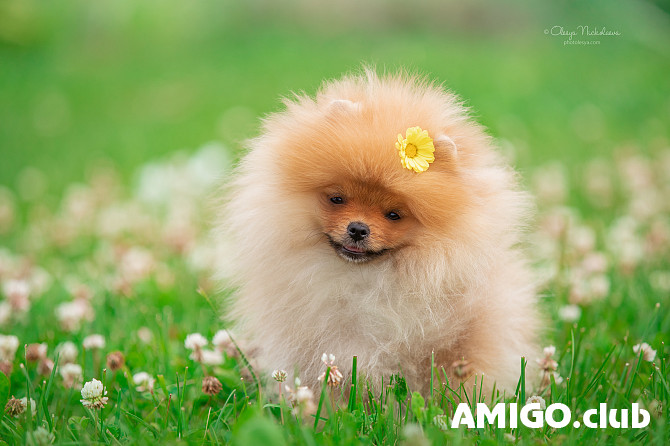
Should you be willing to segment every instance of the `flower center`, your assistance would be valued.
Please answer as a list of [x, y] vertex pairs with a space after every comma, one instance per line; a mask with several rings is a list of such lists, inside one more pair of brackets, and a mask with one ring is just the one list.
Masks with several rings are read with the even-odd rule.
[[407, 157], [412, 158], [416, 156], [417, 152], [417, 148], [415, 145], [411, 144], [407, 144], [405, 149], [405, 153]]

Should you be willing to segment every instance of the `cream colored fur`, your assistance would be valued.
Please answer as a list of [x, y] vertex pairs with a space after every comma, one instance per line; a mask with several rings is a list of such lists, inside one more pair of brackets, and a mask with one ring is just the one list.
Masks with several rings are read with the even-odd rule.
[[[249, 150], [225, 192], [227, 198], [221, 216], [221, 227], [232, 269], [224, 273], [237, 289], [230, 315], [237, 323], [236, 333], [253, 344], [253, 354], [266, 372], [274, 369], [297, 370], [303, 382], [314, 386], [324, 367], [320, 360], [322, 352], [335, 354], [340, 370], [349, 378], [352, 356], [357, 355], [359, 371], [376, 384], [391, 374], [403, 372], [411, 389], [428, 391], [431, 351], [435, 352], [438, 368], [443, 366], [452, 379], [457, 379], [451, 364], [465, 358], [472, 372], [486, 375], [485, 388], [489, 390], [495, 379], [497, 387], [513, 392], [519, 377], [521, 355], [535, 359], [538, 325], [533, 284], [521, 251], [516, 247], [529, 206], [528, 196], [519, 190], [514, 172], [505, 166], [481, 128], [471, 120], [455, 95], [408, 75], [380, 77], [369, 71], [326, 84], [314, 99], [302, 95], [286, 102], [287, 109], [266, 118], [261, 135], [250, 142]], [[427, 195], [414, 197], [418, 210], [427, 214], [411, 245], [365, 264], [350, 263], [337, 256], [322, 236], [310, 176], [291, 170], [290, 150], [303, 151], [307, 166], [326, 176], [342, 162], [361, 181], [384, 182], [384, 187], [425, 191]], [[402, 169], [393, 144], [398, 132], [414, 124], [449, 137], [449, 144], [435, 156], [444, 167], [417, 174]], [[444, 209], [447, 198], [429, 195], [443, 187], [444, 172], [452, 172], [460, 192], [448, 198], [453, 209]], [[360, 148], [361, 160], [347, 153], [338, 161], [338, 150], [350, 141], [371, 141]], [[431, 208], [454, 217], [447, 223], [431, 217]], [[383, 144], [389, 140], [389, 154]]]

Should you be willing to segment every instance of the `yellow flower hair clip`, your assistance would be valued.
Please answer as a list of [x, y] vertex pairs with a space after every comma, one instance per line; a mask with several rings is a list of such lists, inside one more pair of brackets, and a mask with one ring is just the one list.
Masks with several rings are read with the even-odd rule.
[[403, 167], [414, 171], [418, 173], [425, 171], [429, 168], [429, 164], [435, 160], [434, 155], [434, 147], [433, 140], [426, 131], [417, 126], [408, 128], [404, 138], [402, 134], [398, 134], [398, 140], [395, 145], [398, 150]]

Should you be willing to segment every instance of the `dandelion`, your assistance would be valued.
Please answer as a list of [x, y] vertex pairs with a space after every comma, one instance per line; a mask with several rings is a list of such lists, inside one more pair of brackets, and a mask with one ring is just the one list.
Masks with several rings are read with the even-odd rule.
[[16, 336], [10, 335], [4, 335], [0, 334], [0, 361], [7, 361], [11, 362], [15, 359], [16, 352], [19, 346], [19, 340]]
[[60, 373], [66, 388], [70, 388], [77, 387], [80, 385], [82, 378], [82, 368], [79, 364], [67, 363], [60, 367]]
[[656, 356], [656, 350], [652, 349], [650, 345], [646, 343], [640, 343], [642, 344], [637, 344], [633, 346], [633, 350], [635, 354], [639, 356], [640, 352], [642, 352], [642, 359], [648, 362], [653, 362]]
[[36, 362], [46, 358], [47, 352], [47, 343], [35, 344], [29, 344], [26, 348], [26, 360], [30, 362]]
[[155, 381], [154, 377], [145, 372], [139, 372], [133, 375], [133, 383], [135, 384], [137, 392], [141, 392], [148, 391], [153, 392], [154, 385]]
[[564, 321], [570, 323], [576, 322], [580, 318], [582, 313], [581, 309], [578, 305], [570, 304], [571, 305], [566, 305], [560, 308], [558, 311], [559, 318]]
[[107, 367], [112, 371], [116, 371], [120, 369], [124, 366], [125, 360], [123, 353], [120, 351], [113, 351], [108, 354], [106, 360]]
[[218, 394], [222, 389], [222, 385], [220, 381], [215, 377], [211, 376], [207, 376], [203, 378], [202, 385], [202, 393], [212, 396]]
[[532, 395], [534, 396], [529, 397], [526, 402], [526, 405], [533, 404], [539, 404], [541, 410], [545, 410], [546, 408], [546, 404], [545, 400], [541, 397], [537, 395]]
[[72, 363], [76, 362], [78, 354], [78, 350], [75, 344], [71, 341], [67, 341], [60, 345], [57, 349], [59, 356], [59, 362], [62, 364]]
[[[330, 368], [330, 372], [328, 378], [327, 385], [333, 387], [337, 386], [342, 382], [343, 376], [336, 365], [334, 365], [335, 357], [333, 354], [328, 355], [324, 353], [321, 358], [323, 363]], [[324, 381], [327, 371], [325, 371], [318, 377], [319, 381]]]
[[84, 349], [89, 350], [97, 349], [101, 349], [105, 348], [106, 343], [105, 339], [102, 335], [98, 334], [93, 334], [84, 338], [82, 345]]
[[107, 394], [101, 381], [94, 379], [93, 380], [85, 383], [81, 391], [82, 399], [79, 401], [86, 407], [93, 409], [102, 409], [107, 403], [109, 397], [103, 396]]

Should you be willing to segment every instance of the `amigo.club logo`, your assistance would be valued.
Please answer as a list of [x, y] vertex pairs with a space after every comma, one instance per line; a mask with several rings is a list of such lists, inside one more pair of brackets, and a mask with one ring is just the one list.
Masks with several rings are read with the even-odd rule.
[[581, 421], [576, 418], [573, 422], [571, 409], [566, 405], [559, 403], [550, 404], [544, 410], [539, 403], [527, 404], [518, 409], [518, 404], [514, 403], [509, 404], [499, 403], [491, 409], [484, 403], [477, 403], [474, 415], [469, 405], [461, 402], [457, 407], [449, 427], [454, 428], [465, 426], [472, 428], [483, 428], [487, 425], [495, 425], [500, 428], [517, 428], [520, 424], [529, 428], [541, 428], [547, 425], [553, 428], [562, 428], [571, 424], [575, 428], [583, 426], [590, 428], [604, 428], [608, 427], [621, 428], [644, 428], [650, 423], [650, 415], [647, 410], [640, 408], [639, 404], [633, 403], [631, 409], [608, 409], [607, 403], [601, 403], [597, 409], [593, 408], [585, 411]]

